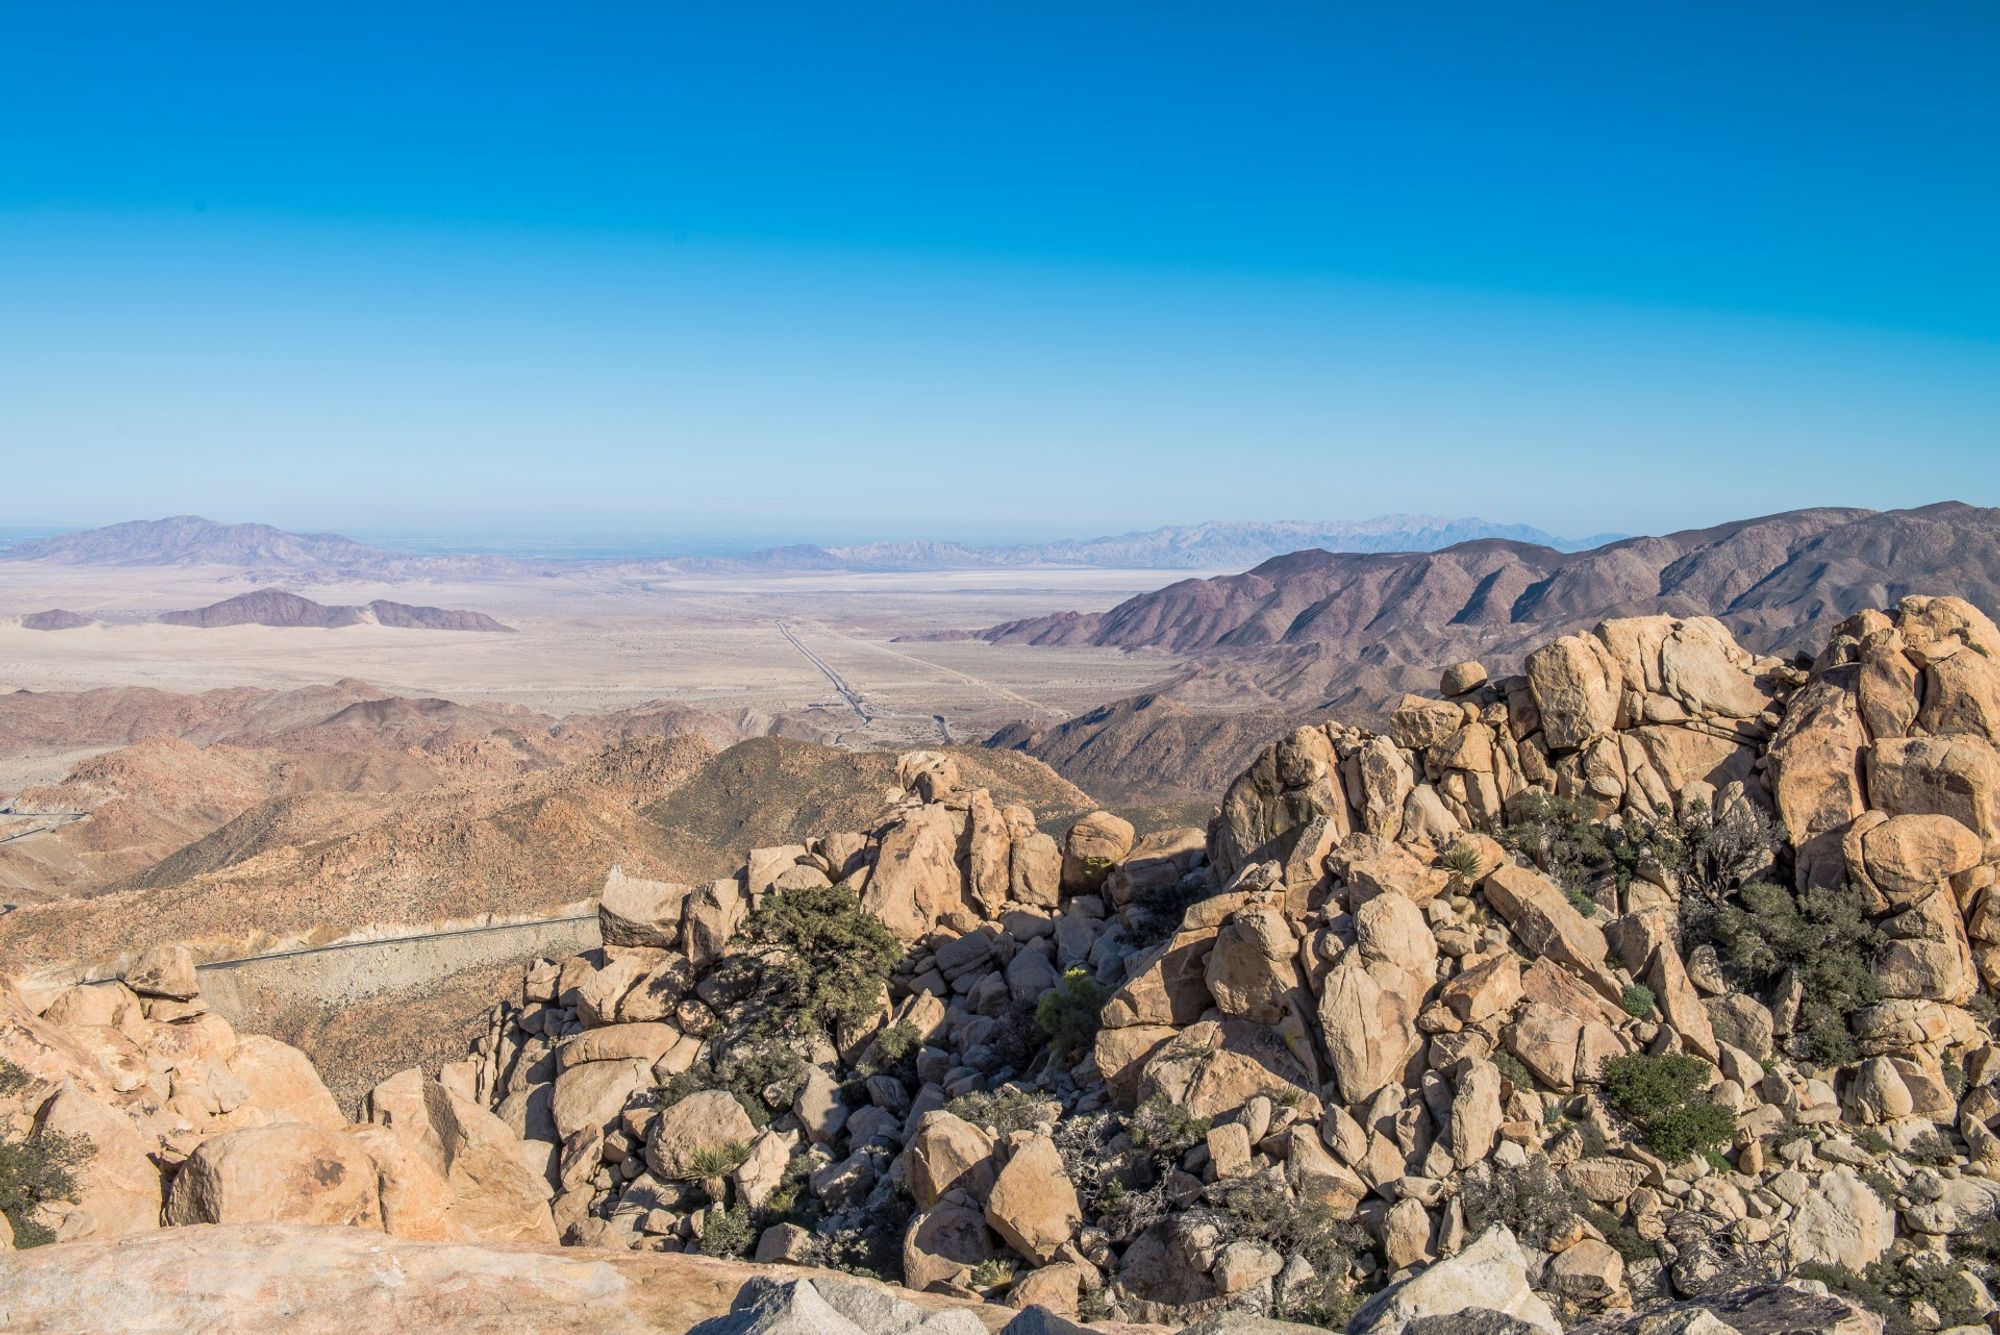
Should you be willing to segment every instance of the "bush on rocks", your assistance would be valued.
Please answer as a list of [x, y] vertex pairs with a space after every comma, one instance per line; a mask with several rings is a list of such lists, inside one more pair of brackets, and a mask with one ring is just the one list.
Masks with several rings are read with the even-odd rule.
[[1795, 895], [1781, 886], [1759, 882], [1742, 887], [1738, 903], [1725, 906], [1714, 918], [1711, 935], [1730, 962], [1747, 972], [1753, 985], [1767, 988], [1789, 972], [1798, 979], [1802, 993], [1797, 1032], [1802, 1055], [1822, 1065], [1845, 1064], [1856, 1054], [1847, 1018], [1853, 1010], [1880, 1000], [1880, 987], [1870, 965], [1882, 940], [1880, 932], [1867, 920], [1862, 892], [1853, 886], [1811, 887]]
[[1631, 1052], [1604, 1063], [1603, 1088], [1608, 1104], [1635, 1124], [1650, 1151], [1675, 1164], [1699, 1154], [1718, 1153], [1729, 1145], [1736, 1121], [1731, 1111], [1706, 1097], [1710, 1068], [1697, 1058], [1679, 1054], [1657, 1056]]

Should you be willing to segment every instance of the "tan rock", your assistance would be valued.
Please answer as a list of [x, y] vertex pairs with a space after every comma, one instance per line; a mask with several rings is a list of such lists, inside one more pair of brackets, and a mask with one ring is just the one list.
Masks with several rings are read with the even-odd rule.
[[[1197, 1118], [1217, 1119], [1235, 1112], [1262, 1094], [1295, 1101], [1318, 1084], [1310, 1041], [1302, 1026], [1288, 1016], [1287, 1023], [1275, 1026], [1245, 1021], [1202, 1021], [1187, 1028], [1157, 1050], [1146, 1061], [1139, 1084], [1141, 1098], [1159, 1093]], [[1308, 1094], [1306, 1104], [1317, 1105]]]
[[[709, 882], [689, 894], [684, 909], [685, 951], [692, 966], [698, 970], [704, 969], [724, 953], [748, 913], [748, 904], [737, 879], [730, 877]], [[803, 869], [813, 872], [820, 886], [828, 884], [827, 878], [815, 869]], [[793, 887], [774, 882], [774, 891], [782, 892]], [[783, 882], [789, 873], [781, 873], [776, 882]]]
[[1084, 1277], [1083, 1268], [1070, 1262], [1059, 1262], [1027, 1272], [1016, 1280], [1006, 1293], [1006, 1305], [1017, 1310], [1039, 1307], [1061, 1316], [1073, 1316], [1077, 1313]]
[[1586, 1237], [1560, 1252], [1550, 1264], [1544, 1276], [1544, 1288], [1577, 1302], [1601, 1302], [1624, 1290], [1624, 1264], [1618, 1252], [1603, 1241]]
[[942, 1110], [924, 1113], [904, 1159], [910, 1193], [920, 1209], [930, 1209], [950, 1190], [961, 1188], [983, 1203], [990, 1194], [998, 1168], [994, 1161], [994, 1138], [988, 1132]]
[[968, 894], [985, 917], [997, 919], [1004, 911], [1011, 893], [1011, 860], [1012, 842], [1007, 825], [987, 789], [973, 789], [969, 802]]
[[1896, 815], [1871, 826], [1860, 838], [1863, 873], [1895, 907], [1904, 907], [1923, 898], [1981, 861], [1982, 850], [1979, 837], [1961, 822], [1945, 814]]
[[1490, 874], [1483, 883], [1484, 898], [1503, 917], [1530, 952], [1568, 966], [1609, 996], [1619, 991], [1606, 966], [1609, 949], [1603, 931], [1580, 914], [1552, 881], [1536, 872], [1507, 863]]
[[565, 1139], [588, 1126], [609, 1131], [616, 1125], [623, 1110], [653, 1084], [652, 1061], [640, 1057], [584, 1062], [559, 1072], [552, 1097], [551, 1108], [558, 1136]]
[[1052, 1139], [1041, 1133], [1019, 1133], [1010, 1145], [1007, 1159], [994, 1184], [985, 1212], [986, 1223], [1017, 1252], [1038, 1266], [1053, 1262], [1057, 1251], [1072, 1238], [1082, 1218], [1080, 1204]]
[[1134, 847], [1135, 833], [1131, 823], [1108, 812], [1098, 811], [1082, 817], [1071, 828], [1064, 844], [1061, 880], [1063, 889], [1072, 894], [1090, 894], [1101, 888], [1110, 871], [1130, 853]]
[[1475, 1024], [1493, 1016], [1508, 1013], [1522, 996], [1522, 975], [1519, 956], [1510, 951], [1503, 951], [1455, 976], [1440, 989], [1439, 998], [1462, 1023]]
[[163, 1193], [160, 1172], [149, 1157], [147, 1140], [130, 1117], [69, 1082], [44, 1105], [36, 1120], [41, 1130], [57, 1134], [87, 1138], [93, 1153], [73, 1171], [78, 1190], [75, 1200], [62, 1208], [55, 1229], [59, 1242], [87, 1238], [110, 1238], [160, 1228]]
[[1788, 1237], [1790, 1261], [1795, 1266], [1812, 1263], [1840, 1266], [1858, 1273], [1886, 1253], [1895, 1235], [1895, 1208], [1883, 1202], [1867, 1184], [1849, 1168], [1837, 1167], [1823, 1174], [1815, 1189], [1805, 1194], [1798, 1204]]
[[627, 875], [619, 865], [610, 870], [600, 895], [598, 914], [603, 941], [608, 945], [627, 946], [671, 950], [679, 944], [683, 907], [692, 887]]
[[1446, 1135], [1455, 1165], [1462, 1170], [1483, 1161], [1492, 1149], [1505, 1116], [1501, 1096], [1502, 1076], [1492, 1061], [1468, 1059], [1460, 1064], [1446, 1126]]
[[996, 1255], [997, 1249], [980, 1210], [957, 1203], [942, 1203], [915, 1216], [905, 1232], [902, 1249], [904, 1285], [921, 1291], [935, 1285], [965, 1286], [973, 1269]]
[[1109, 1027], [1100, 1028], [1093, 1047], [1093, 1058], [1111, 1093], [1122, 1105], [1131, 1106], [1136, 1099], [1136, 1092], [1146, 1061], [1166, 1043], [1178, 1036], [1179, 1030], [1170, 1025], [1156, 1024], [1141, 1024], [1115, 1028]]
[[165, 997], [184, 1001], [193, 999], [200, 993], [193, 954], [187, 946], [178, 943], [153, 947], [142, 954], [125, 975], [125, 985], [134, 992], [147, 996]]
[[1664, 942], [1655, 949], [1645, 982], [1653, 991], [1661, 1013], [1674, 1029], [1689, 1050], [1711, 1062], [1717, 1061], [1720, 1054], [1712, 1024], [1699, 994], [1690, 980], [1678, 952], [1670, 942]]
[[1386, 988], [1363, 963], [1357, 950], [1344, 956], [1323, 981], [1318, 1013], [1321, 1032], [1344, 1103], [1361, 1102], [1401, 1076], [1422, 1040], [1414, 1022], [1424, 1000], [1420, 988]]
[[1960, 735], [1945, 737], [1881, 738], [1870, 752], [1868, 792], [1873, 806], [1892, 815], [1947, 815], [1970, 829], [1990, 849], [2000, 846], [2000, 757], [1992, 743], [1980, 737]]
[[1528, 686], [1540, 714], [1543, 734], [1552, 749], [1570, 750], [1614, 728], [1623, 681], [1620, 670], [1605, 645], [1592, 635], [1563, 636], [1530, 654], [1525, 665]]
[[295, 1122], [223, 1133], [203, 1141], [178, 1171], [166, 1201], [166, 1221], [173, 1225], [272, 1222], [381, 1228], [381, 1218], [375, 1166], [363, 1145], [345, 1133]]
[[1819, 883], [1833, 883], [1845, 868], [1840, 851], [1841, 832], [1867, 808], [1860, 761], [1870, 742], [1862, 721], [1857, 690], [1859, 668], [1848, 666], [1822, 670], [1789, 698], [1785, 718], [1769, 749], [1767, 773], [1777, 809], [1790, 841], [1800, 850], [1804, 875]]
[[248, 1090], [250, 1101], [277, 1120], [300, 1122], [319, 1127], [338, 1128], [348, 1123], [308, 1057], [297, 1049], [265, 1035], [241, 1035], [228, 1064], [230, 1073]]
[[664, 1022], [614, 1024], [585, 1031], [561, 1042], [555, 1049], [556, 1070], [561, 1073], [591, 1062], [627, 1060], [643, 1061], [650, 1067], [677, 1044], [682, 1036], [679, 1030]]
[[684, 1179], [691, 1173], [693, 1157], [705, 1150], [723, 1149], [736, 1144], [748, 1145], [755, 1138], [756, 1128], [733, 1095], [720, 1091], [703, 1091], [685, 1097], [662, 1111], [649, 1128], [645, 1151], [647, 1166], [663, 1179]]
[[1060, 904], [1062, 855], [1060, 847], [1052, 836], [1037, 830], [1029, 830], [1011, 843], [1009, 894], [1014, 902], [1032, 907], [1053, 908]]
[[1204, 966], [1204, 983], [1216, 1006], [1229, 1017], [1276, 1024], [1290, 1003], [1295, 1004], [1303, 989], [1296, 961], [1297, 944], [1285, 915], [1274, 908], [1261, 906], [1242, 909], [1220, 928]]
[[360, 1145], [375, 1168], [377, 1197], [384, 1231], [394, 1237], [424, 1241], [461, 1241], [471, 1236], [452, 1219], [455, 1202], [450, 1185], [427, 1158], [406, 1136], [384, 1125], [359, 1124], [346, 1132]]
[[907, 814], [884, 834], [876, 863], [862, 897], [862, 906], [905, 941], [914, 941], [931, 931], [941, 917], [965, 910], [961, 876], [956, 859], [956, 830], [950, 812], [941, 806], [925, 806]]

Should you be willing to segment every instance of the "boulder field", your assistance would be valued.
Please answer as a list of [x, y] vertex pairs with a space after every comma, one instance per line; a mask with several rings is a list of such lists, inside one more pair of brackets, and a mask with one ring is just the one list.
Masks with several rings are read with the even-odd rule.
[[[155, 950], [116, 984], [0, 991], [1, 1131], [88, 1136], [73, 1199], [40, 1206], [54, 1245], [0, 1255], [0, 1325], [8, 1329], [304, 1330], [409, 1327], [564, 1330], [580, 1303], [602, 1309], [597, 1329], [741, 1331], [1166, 1329], [1671, 1333], [1960, 1329], [2000, 1318], [1986, 1275], [2000, 1251], [2000, 1077], [1993, 994], [2000, 977], [2000, 629], [1960, 599], [1915, 597], [1843, 621], [1813, 661], [1752, 656], [1711, 618], [1629, 617], [1551, 642], [1502, 680], [1467, 662], [1444, 671], [1439, 695], [1405, 697], [1381, 734], [1329, 723], [1279, 738], [1228, 788], [1209, 827], [1146, 832], [1099, 811], [1057, 836], [926, 751], [906, 755], [879, 823], [749, 854], [737, 875], [694, 886], [609, 874], [600, 900], [601, 950], [531, 965], [465, 1060], [384, 1080], [348, 1124], [302, 1056], [205, 1011], [185, 951]], [[77, 1296], [117, 1283], [117, 1314], [90, 1317]]]

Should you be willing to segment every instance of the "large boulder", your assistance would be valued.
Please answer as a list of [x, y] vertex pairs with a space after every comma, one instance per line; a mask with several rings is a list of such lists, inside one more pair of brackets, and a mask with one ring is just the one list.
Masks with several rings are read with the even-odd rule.
[[1530, 654], [1526, 662], [1527, 683], [1540, 714], [1545, 740], [1556, 750], [1573, 749], [1614, 728], [1623, 681], [1618, 664], [1602, 641], [1591, 635], [1570, 635], [1559, 638]]
[[1896, 1210], [1884, 1201], [1853, 1170], [1839, 1166], [1824, 1173], [1815, 1189], [1803, 1195], [1788, 1233], [1790, 1261], [1795, 1266], [1814, 1263], [1843, 1267], [1858, 1273], [1886, 1253], [1895, 1236]]
[[1512, 1233], [1502, 1225], [1491, 1228], [1456, 1255], [1436, 1263], [1374, 1296], [1357, 1311], [1347, 1329], [1359, 1335], [1388, 1335], [1405, 1330], [1412, 1322], [1478, 1309], [1494, 1311], [1523, 1322], [1546, 1335], [1562, 1335], [1562, 1328], [1550, 1306], [1528, 1285], [1527, 1260]]
[[59, 1242], [83, 1238], [111, 1238], [159, 1228], [163, 1196], [160, 1172], [149, 1157], [147, 1143], [130, 1117], [71, 1083], [66, 1085], [42, 1107], [37, 1120], [41, 1131], [87, 1138], [94, 1151], [74, 1172], [78, 1190], [74, 1201], [60, 1208], [55, 1230]]
[[646, 1162], [653, 1172], [666, 1179], [685, 1179], [694, 1169], [694, 1158], [704, 1151], [724, 1149], [736, 1145], [748, 1146], [757, 1130], [740, 1103], [729, 1093], [711, 1090], [694, 1093], [669, 1106], [654, 1119], [648, 1134], [645, 1150]]
[[604, 944], [670, 950], [679, 944], [683, 911], [692, 887], [686, 885], [633, 877], [615, 865], [609, 872], [601, 892], [597, 915]]
[[1321, 1033], [1344, 1103], [1359, 1103], [1401, 1077], [1423, 1039], [1415, 1024], [1423, 1003], [1422, 984], [1413, 979], [1400, 986], [1383, 984], [1355, 950], [1347, 952], [1323, 981], [1318, 1011]]
[[178, 1171], [166, 1201], [166, 1220], [171, 1224], [293, 1223], [381, 1228], [376, 1168], [363, 1145], [347, 1133], [296, 1123], [226, 1132], [203, 1141]]
[[1072, 826], [1064, 843], [1061, 876], [1062, 889], [1073, 894], [1095, 893], [1103, 884], [1110, 871], [1132, 851], [1135, 838], [1134, 827], [1127, 821], [1109, 812], [1099, 811], [1084, 816]]
[[248, 1091], [249, 1101], [277, 1120], [291, 1120], [329, 1129], [347, 1125], [347, 1120], [308, 1057], [299, 1050], [263, 1034], [240, 1036], [228, 1064], [230, 1072]]
[[951, 813], [942, 805], [927, 805], [911, 811], [884, 832], [876, 863], [862, 896], [862, 907], [880, 920], [904, 941], [913, 942], [931, 931], [942, 915], [965, 910], [962, 878], [957, 862], [957, 829]]
[[995, 1180], [985, 1213], [986, 1223], [1018, 1253], [1038, 1266], [1054, 1261], [1057, 1251], [1073, 1236], [1082, 1219], [1080, 1203], [1051, 1137], [1040, 1133], [1018, 1133], [1010, 1141], [1007, 1161]]

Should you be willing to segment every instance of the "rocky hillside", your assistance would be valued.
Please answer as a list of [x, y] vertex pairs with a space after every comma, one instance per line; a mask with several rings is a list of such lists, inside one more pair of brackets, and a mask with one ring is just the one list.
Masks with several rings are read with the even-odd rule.
[[992, 740], [1042, 757], [1080, 784], [1107, 794], [1144, 778], [1143, 768], [1121, 777], [1106, 758], [1150, 748], [1132, 734], [1158, 730], [1161, 700], [1191, 715], [1173, 720], [1183, 739], [1175, 764], [1211, 781], [1246, 764], [1255, 744], [1226, 721], [1236, 711], [1279, 712], [1295, 725], [1332, 713], [1357, 721], [1379, 720], [1391, 701], [1428, 680], [1436, 663], [1474, 658], [1510, 670], [1537, 644], [1612, 617], [1652, 614], [1718, 617], [1746, 646], [1768, 653], [1812, 652], [1839, 619], [1918, 591], [1953, 593], [1989, 611], [2000, 610], [2000, 511], [1947, 503], [1907, 511], [1805, 510], [1657, 537], [1631, 538], [1572, 554], [1515, 542], [1478, 541], [1432, 551], [1372, 555], [1298, 550], [1238, 576], [1183, 581], [1096, 614], [1069, 613], [993, 627], [983, 637], [1005, 643], [1115, 646], [1138, 652], [1165, 650], [1194, 657], [1148, 695], [1150, 711], [1108, 709], [1096, 723], [1011, 728]]
[[[896, 764], [897, 801], [877, 822], [754, 850], [729, 874], [687, 881], [613, 871], [599, 896], [600, 950], [530, 965], [465, 1061], [388, 1079], [369, 1098], [360, 1193], [284, 1175], [299, 1129], [251, 1146], [209, 1123], [150, 1154], [158, 1196], [129, 1195], [122, 1225], [346, 1223], [397, 1232], [396, 1220], [483, 1217], [488, 1179], [432, 1148], [468, 1125], [533, 1168], [505, 1197], [572, 1247], [715, 1254], [871, 1271], [932, 1292], [1019, 1309], [1026, 1331], [1124, 1319], [1171, 1329], [1397, 1332], [1919, 1331], [1976, 1328], [2000, 1316], [1988, 1283], [2000, 1261], [2000, 1010], [2000, 628], [1963, 599], [1916, 597], [1842, 620], [1808, 665], [1750, 652], [1710, 617], [1618, 618], [1538, 647], [1515, 676], [1457, 663], [1437, 694], [1405, 697], [1380, 733], [1329, 722], [1283, 736], [1228, 786], [1211, 826], [1146, 834], [1098, 811], [1055, 837], [945, 754], [911, 753]], [[0, 1050], [33, 1076], [22, 1115], [42, 1118], [58, 1078], [32, 1044], [100, 1037], [134, 1006], [147, 1044], [199, 1019], [159, 985], [184, 959], [169, 946], [134, 964], [123, 988], [28, 994]], [[755, 1289], [726, 1330], [799, 1331], [819, 1291]], [[453, 1188], [413, 1190], [405, 1143]], [[126, 1062], [135, 1096], [148, 1069], [173, 1092], [172, 1061]], [[21, 1275], [61, 1274], [61, 1245]]]
[[295, 533], [258, 523], [223, 524], [198, 516], [184, 515], [155, 520], [133, 521], [27, 540], [0, 549], [0, 560], [107, 566], [228, 566], [265, 576], [295, 575], [329, 579], [401, 578], [457, 574], [510, 574], [527, 569], [517, 563], [489, 557], [416, 557], [375, 548], [336, 534]]

